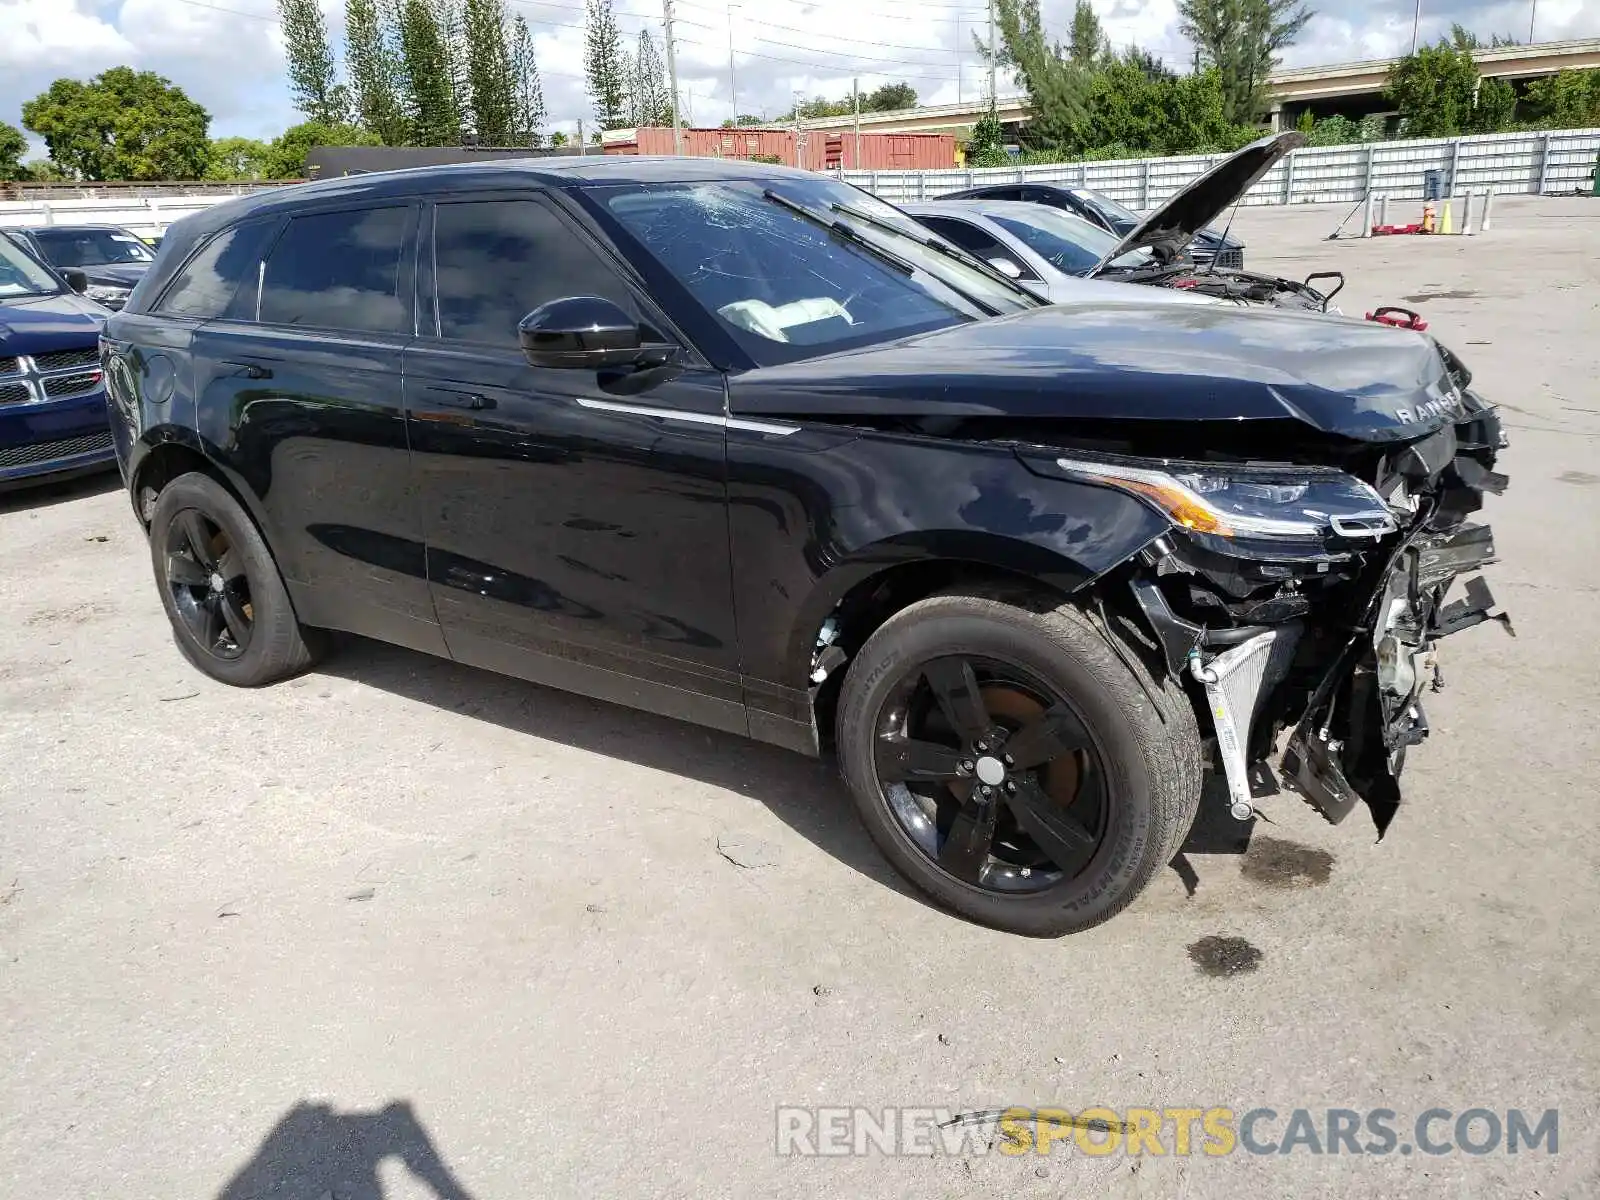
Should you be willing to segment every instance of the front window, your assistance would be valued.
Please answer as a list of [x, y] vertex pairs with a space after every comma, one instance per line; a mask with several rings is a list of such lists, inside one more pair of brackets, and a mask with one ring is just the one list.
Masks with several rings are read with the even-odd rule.
[[8, 237], [0, 233], [0, 297], [58, 293], [62, 289], [55, 276]]
[[153, 260], [154, 255], [142, 241], [131, 233], [116, 229], [58, 230], [39, 229], [33, 233], [44, 254], [55, 266], [80, 268], [118, 264], [145, 264]]
[[[1026, 210], [1004, 214], [989, 213], [990, 219], [1013, 235], [1059, 270], [1070, 275], [1085, 275], [1119, 244], [1120, 238], [1073, 216], [1042, 206], [1028, 206]], [[1120, 256], [1110, 264], [1119, 267], [1134, 267], [1147, 265], [1154, 261], [1149, 254], [1136, 250]]]
[[1099, 215], [1109, 228], [1124, 236], [1132, 232], [1142, 220], [1138, 215], [1112, 198], [1091, 189], [1072, 189], [1072, 195], [1092, 211]]
[[[828, 180], [776, 179], [768, 181], [735, 180], [592, 189], [609, 214], [709, 312], [758, 365], [769, 365], [915, 334], [1032, 306], [1029, 296], [922, 243], [932, 235], [909, 216], [856, 188]], [[852, 209], [893, 227], [893, 232], [853, 217], [834, 206]], [[860, 245], [849, 231], [872, 244]], [[844, 232], [827, 228], [840, 221]]]

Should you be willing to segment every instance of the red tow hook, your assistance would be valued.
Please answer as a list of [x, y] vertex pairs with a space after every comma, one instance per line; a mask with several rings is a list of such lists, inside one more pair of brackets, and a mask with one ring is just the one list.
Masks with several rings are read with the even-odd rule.
[[1385, 306], [1366, 314], [1367, 320], [1396, 327], [1426, 332], [1429, 323], [1417, 312], [1400, 306]]

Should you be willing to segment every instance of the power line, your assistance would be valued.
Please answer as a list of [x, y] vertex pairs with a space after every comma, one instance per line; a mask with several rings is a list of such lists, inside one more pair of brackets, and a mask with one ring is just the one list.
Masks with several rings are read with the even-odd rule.
[[[919, 51], [923, 50], [934, 53], [962, 53], [961, 48], [951, 49], [940, 46], [923, 46], [876, 42], [852, 37], [841, 39], [853, 45], [860, 45], [886, 49]], [[745, 24], [758, 25], [794, 33], [813, 34], [818, 31], [794, 27], [752, 18], [745, 18]], [[688, 23], [680, 19], [678, 23]]]

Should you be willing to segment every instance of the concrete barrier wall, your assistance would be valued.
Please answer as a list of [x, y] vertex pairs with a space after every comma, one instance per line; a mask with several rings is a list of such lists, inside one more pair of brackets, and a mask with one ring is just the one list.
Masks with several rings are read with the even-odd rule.
[[[1426, 170], [1444, 170], [1448, 195], [1488, 189], [1497, 193], [1550, 194], [1590, 189], [1600, 142], [1600, 129], [1489, 135], [1451, 139], [1424, 139], [1300, 149], [1275, 166], [1247, 193], [1246, 205], [1354, 202], [1373, 192], [1398, 200], [1421, 200]], [[895, 172], [845, 171], [840, 175], [891, 202], [931, 199], [946, 192], [995, 183], [1034, 182], [1095, 188], [1140, 211], [1159, 204], [1227, 156], [1214, 155], [1012, 167]]]

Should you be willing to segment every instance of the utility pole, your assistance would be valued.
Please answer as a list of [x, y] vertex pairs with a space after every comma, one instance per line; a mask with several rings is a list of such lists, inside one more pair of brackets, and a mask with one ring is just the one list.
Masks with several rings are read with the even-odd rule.
[[798, 169], [801, 165], [801, 105], [803, 92], [797, 89], [793, 93], [795, 101], [793, 112], [793, 127], [795, 151], [795, 165]]
[[586, 155], [586, 145], [584, 135], [584, 124], [583, 119], [579, 118], [577, 122], [577, 138], [580, 156]]
[[[995, 0], [989, 0], [989, 104], [998, 104], [998, 94], [995, 90], [995, 43]], [[1422, 4], [1422, 0], [1415, 1]]]
[[1411, 44], [1411, 54], [1415, 54], [1417, 49], [1418, 37], [1422, 7], [1422, 0], [1416, 0], [1412, 43]]
[[729, 57], [730, 89], [732, 100], [732, 110], [733, 123], [737, 128], [739, 118], [737, 95], [737, 83], [734, 44], [734, 10], [737, 5], [729, 4], [728, 9], [728, 39]]
[[852, 92], [854, 115], [854, 143], [853, 168], [859, 170], [861, 166], [860, 98], [858, 76], [852, 80]]
[[955, 37], [958, 104], [962, 102], [962, 75], [960, 51], [961, 47], [961, 16], [958, 10], [955, 17]]
[[663, 0], [665, 42], [671, 94], [670, 104], [673, 138], [674, 155], [682, 155], [682, 141], [679, 117], [678, 96], [678, 78], [676, 65], [674, 23], [672, 0]]
[[1532, 0], [1530, 7], [1530, 22], [1529, 43], [1534, 44], [1537, 0]]

